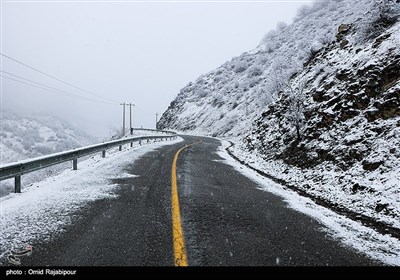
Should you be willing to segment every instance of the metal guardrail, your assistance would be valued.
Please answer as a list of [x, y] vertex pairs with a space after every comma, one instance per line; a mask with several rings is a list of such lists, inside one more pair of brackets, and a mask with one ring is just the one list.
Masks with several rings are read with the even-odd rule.
[[0, 166], [0, 181], [6, 179], [15, 178], [15, 193], [21, 193], [21, 175], [72, 160], [73, 170], [77, 170], [77, 159], [89, 155], [99, 152], [102, 152], [102, 157], [104, 158], [108, 149], [119, 146], [119, 150], [121, 151], [123, 145], [128, 144], [132, 147], [134, 142], [138, 142], [141, 146], [142, 141], [157, 140], [155, 139], [167, 140], [176, 138], [176, 133], [168, 131], [174, 135], [151, 136], [133, 137], [116, 140], [108, 142], [75, 149], [67, 151], [25, 160]]
[[156, 132], [160, 133], [160, 132], [162, 133], [177, 134], [177, 133], [173, 131], [161, 130], [153, 129], [137, 128], [132, 128], [133, 131], [141, 131], [139, 130], [148, 131]]

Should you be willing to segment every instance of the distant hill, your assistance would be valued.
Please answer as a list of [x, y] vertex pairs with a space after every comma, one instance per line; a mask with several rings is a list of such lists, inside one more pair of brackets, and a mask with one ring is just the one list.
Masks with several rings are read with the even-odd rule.
[[96, 139], [88, 135], [76, 127], [58, 118], [47, 115], [42, 115], [22, 116], [10, 111], [1, 111], [2, 117], [0, 135], [0, 162], [1, 164], [58, 152], [91, 144], [96, 142]]

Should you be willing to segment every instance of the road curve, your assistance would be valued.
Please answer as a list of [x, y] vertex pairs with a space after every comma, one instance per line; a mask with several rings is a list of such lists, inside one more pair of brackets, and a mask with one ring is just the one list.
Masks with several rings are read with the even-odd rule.
[[378, 265], [374, 261], [333, 239], [320, 229], [324, 226], [311, 217], [288, 208], [282, 198], [258, 189], [255, 183], [223, 162], [216, 152], [221, 143], [217, 139], [188, 136], [182, 136], [185, 141], [174, 145], [165, 146], [134, 161], [125, 171], [140, 177], [114, 180], [122, 187], [117, 189], [118, 199], [102, 200], [91, 203], [78, 213], [79, 219], [62, 234], [49, 242], [32, 244], [35, 250], [31, 257], [24, 259], [25, 266], [175, 266], [171, 188], [171, 172], [173, 159], [179, 149], [184, 146], [203, 140], [198, 144], [190, 146], [181, 151], [176, 165], [177, 185], [183, 242], [188, 266], [273, 266], [277, 265], [302, 266], [315, 266]]

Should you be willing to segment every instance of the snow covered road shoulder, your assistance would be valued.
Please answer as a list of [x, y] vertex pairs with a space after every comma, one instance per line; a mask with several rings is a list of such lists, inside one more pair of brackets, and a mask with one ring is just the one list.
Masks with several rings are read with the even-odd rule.
[[122, 177], [135, 176], [135, 174], [129, 174], [124, 170], [126, 166], [145, 154], [162, 146], [175, 144], [184, 141], [179, 137], [175, 141], [158, 142], [147, 145], [133, 147], [119, 152], [115, 149], [111, 149], [104, 160], [100, 155], [93, 156], [79, 163], [77, 171], [67, 170], [56, 176], [47, 178], [28, 187], [23, 186], [21, 194], [13, 194], [0, 198], [0, 264], [4, 265], [4, 258], [10, 250], [26, 246], [35, 240], [47, 241], [52, 239], [62, 232], [67, 226], [73, 222], [77, 211], [89, 202], [100, 199], [111, 199], [116, 197], [114, 190], [117, 186], [111, 180]]
[[225, 159], [225, 163], [234, 167], [239, 172], [246, 176], [255, 182], [259, 184], [261, 190], [269, 192], [284, 198], [290, 208], [313, 217], [322, 224], [321, 230], [325, 231], [334, 238], [339, 240], [347, 246], [352, 247], [361, 252], [388, 265], [400, 266], [400, 241], [387, 235], [383, 235], [371, 229], [364, 226], [359, 222], [351, 220], [315, 203], [310, 199], [302, 196], [258, 174], [249, 168], [239, 163], [235, 160], [226, 152], [225, 148], [230, 146], [230, 142], [222, 141], [223, 145], [220, 148], [218, 155]]

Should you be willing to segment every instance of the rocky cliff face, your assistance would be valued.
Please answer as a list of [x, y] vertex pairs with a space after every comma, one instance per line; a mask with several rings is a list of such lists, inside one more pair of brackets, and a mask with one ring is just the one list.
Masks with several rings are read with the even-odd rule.
[[[400, 25], [397, 24], [366, 44], [350, 43], [356, 34], [349, 25], [344, 33], [343, 26], [339, 26], [338, 40], [316, 53], [303, 70], [290, 81], [290, 88], [301, 88], [305, 96], [302, 106], [303, 111], [301, 129], [301, 140], [297, 139], [294, 134], [295, 128], [288, 118], [290, 110], [290, 94], [283, 93], [281, 98], [267, 108], [256, 122], [256, 129], [246, 139], [249, 148], [258, 150], [266, 155], [286, 160], [292, 164], [300, 166], [314, 166], [324, 160], [334, 161], [342, 168], [348, 168], [361, 160], [366, 170], [376, 169], [382, 160], [375, 156], [367, 156], [375, 151], [381, 154], [399, 156], [395, 150], [399, 138], [400, 114], [400, 60], [399, 43]], [[385, 141], [385, 148], [381, 145]]]

